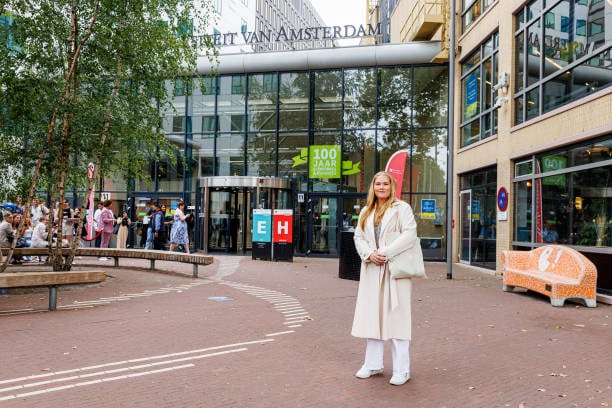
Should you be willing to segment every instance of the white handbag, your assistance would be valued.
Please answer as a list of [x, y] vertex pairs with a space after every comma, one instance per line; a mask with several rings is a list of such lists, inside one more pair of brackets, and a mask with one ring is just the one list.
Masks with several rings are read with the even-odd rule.
[[400, 253], [388, 261], [388, 266], [390, 271], [391, 277], [395, 279], [416, 278], [427, 278], [424, 264], [422, 251], [419, 238], [417, 237], [415, 244], [410, 248]]
[[[396, 255], [388, 261], [388, 267], [392, 278], [395, 279], [418, 278], [427, 278], [423, 258], [422, 249], [420, 243], [420, 238], [417, 237], [414, 245], [410, 248]], [[396, 231], [399, 235], [399, 216], [396, 221]]]

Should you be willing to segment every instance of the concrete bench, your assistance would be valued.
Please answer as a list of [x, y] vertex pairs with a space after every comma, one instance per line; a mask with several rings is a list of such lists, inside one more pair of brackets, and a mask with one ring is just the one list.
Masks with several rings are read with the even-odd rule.
[[104, 271], [65, 271], [61, 272], [22, 272], [14, 273], [8, 272], [0, 273], [0, 288], [4, 289], [13, 288], [36, 287], [49, 287], [49, 310], [52, 311], [56, 310], [57, 302], [57, 287], [63, 285], [94, 283], [102, 282], [106, 279], [106, 275]]
[[[119, 267], [119, 258], [147, 259], [150, 260], [150, 269], [155, 271], [155, 261], [171, 261], [175, 262], [188, 263], [193, 265], [193, 277], [197, 278], [199, 273], [198, 269], [199, 265], [208, 265], [213, 263], [214, 259], [212, 256], [199, 254], [189, 254], [185, 253], [155, 250], [106, 248], [85, 247], [76, 249], [75, 256], [85, 256], [113, 258], [115, 267]], [[48, 248], [16, 248], [12, 254], [16, 256], [45, 256], [49, 255]], [[8, 254], [8, 248], [2, 248], [3, 255]], [[66, 255], [70, 252], [66, 247], [65, 253]]]
[[550, 297], [551, 306], [563, 306], [565, 301], [571, 298], [582, 299], [587, 307], [596, 307], [596, 293], [597, 269], [584, 255], [569, 247], [557, 245], [546, 245], [530, 251], [502, 251], [501, 256], [503, 279], [503, 290], [509, 292], [516, 287], [520, 287], [537, 292]]

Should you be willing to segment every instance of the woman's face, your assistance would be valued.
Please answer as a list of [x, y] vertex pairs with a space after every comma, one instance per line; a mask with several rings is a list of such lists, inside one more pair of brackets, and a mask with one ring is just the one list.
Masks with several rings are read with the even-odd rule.
[[391, 181], [386, 176], [382, 175], [377, 177], [374, 181], [374, 190], [377, 200], [386, 201], [390, 197], [391, 189]]

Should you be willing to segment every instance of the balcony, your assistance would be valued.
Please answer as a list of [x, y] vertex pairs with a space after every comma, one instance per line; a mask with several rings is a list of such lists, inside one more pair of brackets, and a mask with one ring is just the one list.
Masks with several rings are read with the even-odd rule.
[[416, 41], [424, 41], [431, 40], [445, 23], [445, 13], [446, 1], [442, 0], [400, 0], [400, 4], [398, 4], [394, 13], [392, 21], [397, 13], [400, 24], [400, 30], [399, 34], [401, 42]]

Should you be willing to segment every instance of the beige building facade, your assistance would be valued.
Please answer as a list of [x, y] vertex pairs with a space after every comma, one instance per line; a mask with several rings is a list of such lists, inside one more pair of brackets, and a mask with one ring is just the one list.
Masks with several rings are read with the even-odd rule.
[[[455, 2], [454, 41], [455, 49], [452, 153], [453, 219], [452, 260], [501, 272], [500, 253], [506, 249], [528, 250], [547, 243], [568, 245], [578, 250], [594, 262], [598, 268], [598, 293], [612, 294], [612, 168], [612, 0], [534, 0], [530, 1], [464, 0]], [[400, 0], [391, 5], [391, 43], [440, 39], [451, 45], [449, 13], [451, 5], [441, 0]], [[377, 6], [389, 6], [383, 2], [369, 2], [369, 17], [386, 15]]]

